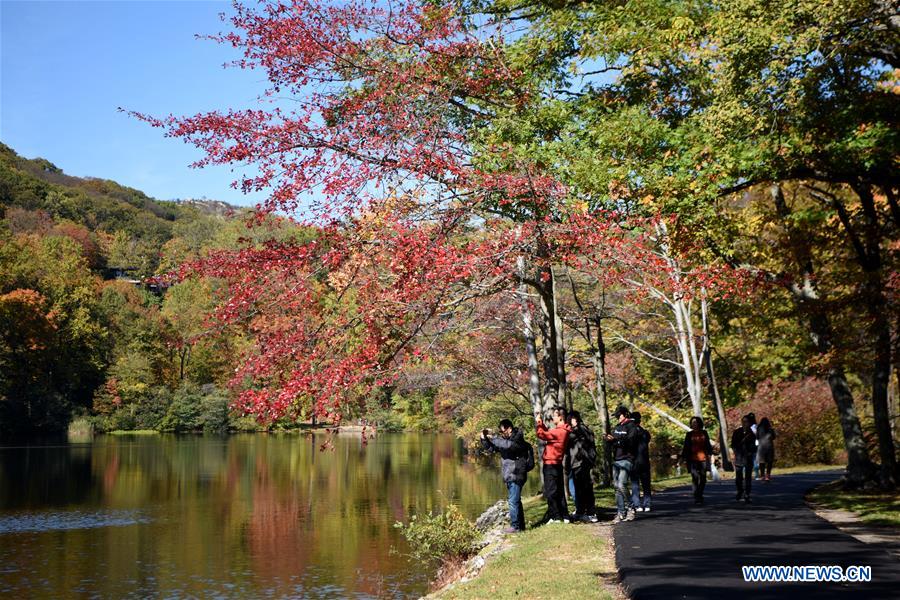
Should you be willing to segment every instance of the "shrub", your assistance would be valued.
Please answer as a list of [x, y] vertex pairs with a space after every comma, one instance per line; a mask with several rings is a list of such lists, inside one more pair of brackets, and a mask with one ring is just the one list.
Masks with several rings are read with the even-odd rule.
[[229, 400], [227, 395], [215, 389], [211, 389], [208, 393], [203, 396], [200, 407], [200, 420], [203, 430], [207, 432], [224, 432], [228, 430], [229, 426]]
[[796, 464], [823, 463], [832, 463], [843, 447], [843, 439], [837, 412], [834, 406], [828, 384], [820, 379], [806, 378], [800, 380], [776, 382], [767, 380], [759, 384], [751, 401], [727, 410], [727, 415], [730, 431], [739, 426], [741, 417], [750, 412], [754, 412], [758, 420], [768, 416], [776, 432], [775, 447], [776, 465], [789, 466]]
[[419, 561], [436, 561], [447, 562], [466, 558], [477, 551], [478, 532], [473, 523], [466, 518], [455, 505], [450, 504], [444, 513], [412, 516], [408, 524], [395, 523], [395, 527], [400, 530], [410, 547], [412, 557]]
[[171, 401], [171, 393], [168, 388], [162, 387], [158, 387], [149, 391], [142, 402], [137, 403], [134, 408], [134, 428], [141, 430], [159, 430], [167, 413], [168, 407]]
[[201, 406], [202, 396], [200, 390], [193, 386], [185, 385], [175, 391], [172, 401], [162, 422], [161, 427], [163, 431], [173, 431], [177, 433], [199, 431], [203, 425], [201, 418], [202, 410]]

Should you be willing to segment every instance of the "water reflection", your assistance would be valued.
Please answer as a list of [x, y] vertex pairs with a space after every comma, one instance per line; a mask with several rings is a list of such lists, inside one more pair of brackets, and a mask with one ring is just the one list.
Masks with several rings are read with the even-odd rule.
[[102, 437], [91, 444], [0, 449], [0, 594], [66, 597], [103, 595], [112, 597], [257, 596], [325, 598], [414, 597], [423, 591], [430, 575], [389, 549], [406, 550], [392, 525], [414, 513], [441, 509], [453, 501], [472, 517], [506, 493], [494, 466], [484, 467], [465, 461], [459, 441], [451, 436], [407, 434], [377, 436], [364, 446], [358, 436], [338, 436], [331, 451], [319, 452], [322, 436], [285, 435]]

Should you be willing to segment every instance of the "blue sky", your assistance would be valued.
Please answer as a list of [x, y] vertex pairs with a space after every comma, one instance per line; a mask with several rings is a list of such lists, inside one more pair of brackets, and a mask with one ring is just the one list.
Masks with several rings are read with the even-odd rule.
[[34, 1], [0, 0], [0, 140], [25, 157], [44, 157], [71, 175], [104, 177], [141, 190], [160, 199], [209, 197], [237, 204], [253, 204], [263, 196], [248, 197], [229, 187], [236, 175], [226, 168], [189, 169], [188, 164], [200, 156], [199, 151], [178, 140], [165, 138], [160, 131], [117, 111], [118, 106], [160, 116], [168, 114], [191, 114], [217, 108], [250, 106], [264, 85], [263, 73], [221, 68], [222, 64], [236, 57], [233, 48], [194, 38], [195, 34], [217, 33], [227, 25], [218, 19], [218, 13], [230, 11], [230, 3], [213, 0]]

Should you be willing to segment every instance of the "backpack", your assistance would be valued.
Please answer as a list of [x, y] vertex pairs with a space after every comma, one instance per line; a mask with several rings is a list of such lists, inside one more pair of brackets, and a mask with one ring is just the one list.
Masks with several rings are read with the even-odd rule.
[[590, 468], [594, 467], [597, 463], [597, 451], [595, 442], [591, 439], [589, 435], [582, 433], [580, 437], [580, 444], [577, 453], [577, 457], [582, 461], [584, 465]]
[[523, 440], [523, 445], [525, 452], [524, 457], [525, 461], [524, 464], [524, 468], [526, 473], [532, 471], [535, 467], [535, 454], [533, 446], [528, 442]]
[[592, 467], [597, 464], [597, 451], [595, 443], [589, 443], [583, 454], [583, 460], [587, 466]]

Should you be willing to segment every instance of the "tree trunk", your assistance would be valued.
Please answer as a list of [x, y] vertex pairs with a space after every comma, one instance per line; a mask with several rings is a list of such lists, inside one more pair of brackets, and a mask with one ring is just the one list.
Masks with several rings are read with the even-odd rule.
[[733, 467], [729, 456], [728, 445], [728, 426], [723, 404], [718, 390], [711, 357], [712, 351], [708, 320], [708, 303], [706, 297], [705, 289], [702, 289], [701, 306], [704, 342], [702, 354], [707, 373], [711, 394], [714, 401], [719, 427], [720, 448], [723, 470], [732, 471]]
[[557, 405], [563, 407], [568, 411], [573, 410], [571, 399], [571, 394], [568, 389], [565, 365], [565, 348], [562, 319], [560, 319], [557, 290], [557, 282], [552, 267], [549, 270], [551, 277], [548, 283], [551, 292], [552, 300], [552, 313], [554, 325], [555, 337], [557, 376], [558, 385], [557, 392]]
[[[525, 283], [521, 283], [518, 291], [520, 310], [523, 323], [523, 334], [526, 349], [529, 379], [529, 397], [535, 422], [544, 412], [541, 391], [535, 336], [532, 318], [532, 311], [528, 302], [527, 287]], [[517, 260], [517, 264], [520, 276], [524, 279], [527, 270], [524, 256], [520, 256]]]
[[875, 347], [875, 357], [872, 378], [872, 393], [873, 413], [879, 444], [879, 453], [881, 461], [881, 481], [884, 486], [891, 489], [896, 486], [897, 464], [888, 401], [888, 391], [891, 365], [890, 356], [890, 332], [886, 329], [876, 334]]
[[889, 405], [890, 411], [890, 418], [892, 425], [893, 434], [895, 440], [900, 438], [900, 370], [896, 369], [892, 363], [891, 369], [895, 379], [890, 385]]
[[[811, 337], [818, 353], [826, 356], [833, 350], [833, 330], [829, 319], [823, 308], [823, 302], [816, 283], [812, 260], [812, 253], [807, 239], [796, 231], [791, 223], [791, 213], [785, 201], [781, 185], [775, 184], [770, 187], [770, 195], [777, 212], [783, 223], [800, 277], [799, 283], [791, 291], [800, 313], [806, 316]], [[859, 420], [855, 410], [852, 394], [841, 362], [834, 358], [826, 375], [838, 413], [841, 424], [845, 447], [848, 456], [847, 479], [849, 484], [856, 486], [871, 478], [873, 470]]]
[[558, 405], [560, 397], [564, 392], [560, 390], [560, 382], [559, 377], [560, 371], [558, 341], [556, 322], [557, 318], [553, 299], [552, 286], [552, 271], [547, 266], [540, 270], [538, 279], [541, 313], [540, 327], [542, 340], [542, 363], [544, 379], [544, 384], [542, 393], [543, 417], [546, 422], [550, 420], [549, 410]]
[[[664, 300], [668, 307], [673, 312], [676, 341], [676, 345], [679, 354], [688, 394], [691, 400], [694, 416], [702, 416], [702, 404], [700, 374], [701, 367], [693, 333], [692, 314], [690, 302], [686, 302], [681, 292], [676, 292], [671, 300]], [[660, 249], [670, 271], [670, 275], [677, 288], [681, 283], [681, 275], [680, 266], [675, 258], [671, 254], [668, 241], [668, 229], [665, 221], [660, 220], [656, 226], [656, 230]]]
[[606, 352], [602, 326], [602, 318], [598, 315], [595, 319], [595, 325], [597, 329], [597, 341], [593, 353], [593, 359], [596, 381], [596, 393], [594, 397], [595, 408], [600, 419], [602, 435], [598, 436], [602, 445], [603, 451], [598, 453], [600, 460], [599, 468], [601, 486], [608, 487], [612, 481], [612, 459], [610, 446], [605, 443], [605, 435], [609, 434], [611, 429], [608, 407], [605, 365], [605, 356]]
[[[866, 274], [864, 293], [866, 308], [870, 318], [870, 334], [874, 344], [874, 359], [872, 367], [872, 400], [874, 421], [878, 439], [881, 464], [881, 483], [889, 489], [896, 486], [897, 465], [888, 407], [888, 391], [891, 362], [891, 343], [889, 322], [887, 316], [888, 305], [885, 292], [881, 252], [881, 234], [877, 210], [872, 190], [869, 185], [853, 186], [863, 207], [864, 223], [864, 246], [857, 246], [857, 260]], [[847, 221], [845, 227], [851, 236], [850, 225]]]

